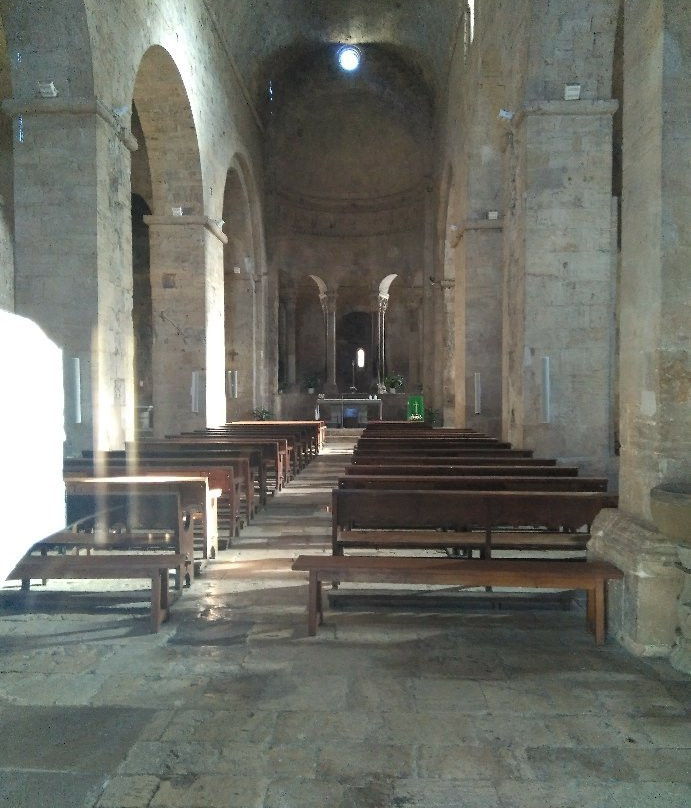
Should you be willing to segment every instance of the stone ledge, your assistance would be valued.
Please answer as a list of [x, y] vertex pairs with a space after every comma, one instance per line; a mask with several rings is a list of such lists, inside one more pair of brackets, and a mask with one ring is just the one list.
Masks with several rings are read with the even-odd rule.
[[224, 244], [228, 244], [228, 237], [216, 223], [216, 221], [207, 216], [199, 215], [184, 215], [174, 216], [145, 215], [143, 219], [146, 224], [151, 227], [164, 226], [200, 226], [206, 229], [220, 241]]
[[8, 116], [13, 117], [36, 115], [97, 115], [110, 126], [129, 151], [134, 152], [138, 150], [138, 143], [131, 131], [113, 111], [98, 98], [68, 98], [58, 97], [49, 99], [8, 99], [2, 102], [2, 109]]
[[527, 105], [517, 113], [512, 122], [513, 126], [518, 126], [528, 116], [543, 115], [578, 116], [614, 115], [620, 105], [617, 99], [608, 100], [588, 100], [566, 101], [562, 100], [546, 101], [538, 101]]

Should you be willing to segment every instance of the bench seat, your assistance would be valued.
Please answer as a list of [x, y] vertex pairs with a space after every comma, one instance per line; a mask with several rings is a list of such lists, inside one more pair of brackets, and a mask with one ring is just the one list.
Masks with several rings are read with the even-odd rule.
[[[343, 531], [338, 534], [338, 548], [353, 547], [379, 549], [455, 549], [485, 551], [487, 542], [485, 532], [461, 531], [411, 530], [355, 530]], [[590, 537], [590, 533], [540, 531], [536, 530], [512, 531], [494, 530], [491, 537], [491, 547], [495, 550], [536, 550], [577, 551], [585, 552]]]
[[150, 617], [151, 632], [156, 633], [163, 621], [167, 619], [169, 611], [169, 570], [189, 565], [189, 561], [179, 554], [134, 554], [109, 552], [101, 555], [28, 555], [23, 558], [9, 575], [7, 580], [22, 580], [22, 591], [29, 591], [31, 579], [151, 579]]
[[323, 581], [338, 583], [349, 582], [481, 586], [585, 590], [587, 594], [586, 627], [594, 634], [596, 643], [601, 646], [605, 640], [605, 588], [607, 580], [623, 578], [623, 573], [610, 563], [598, 561], [573, 563], [567, 561], [507, 560], [493, 559], [472, 561], [446, 558], [387, 556], [351, 556], [299, 555], [291, 566], [294, 571], [308, 572], [308, 632], [310, 636], [316, 635], [318, 623], [323, 623], [322, 586]]

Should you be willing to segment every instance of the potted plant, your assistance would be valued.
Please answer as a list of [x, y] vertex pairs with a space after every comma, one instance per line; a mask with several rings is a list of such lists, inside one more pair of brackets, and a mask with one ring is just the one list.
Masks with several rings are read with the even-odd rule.
[[385, 386], [391, 393], [395, 393], [403, 387], [404, 381], [402, 374], [393, 370], [392, 372], [386, 375], [383, 381]]
[[273, 420], [273, 414], [268, 410], [264, 408], [258, 408], [253, 410], [253, 415], [255, 419], [260, 421], [269, 420]]
[[309, 394], [313, 394], [321, 382], [319, 375], [315, 373], [308, 373], [303, 377], [303, 382]]

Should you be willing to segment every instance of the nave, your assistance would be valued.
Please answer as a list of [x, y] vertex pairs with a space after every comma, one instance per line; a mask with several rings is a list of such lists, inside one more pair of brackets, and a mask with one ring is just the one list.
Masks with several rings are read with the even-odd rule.
[[0, 723], [0, 804], [21, 808], [49, 803], [54, 808], [324, 808], [461, 808], [517, 808], [583, 806], [688, 806], [688, 680], [663, 661], [636, 659], [610, 640], [599, 648], [583, 628], [583, 603], [568, 611], [539, 608], [517, 610], [389, 608], [328, 609], [317, 637], [306, 636], [306, 581], [289, 566], [298, 553], [330, 553], [331, 488], [348, 461], [352, 443], [329, 436], [324, 451], [262, 509], [230, 547], [208, 562], [192, 587], [183, 591], [158, 634], [150, 634], [140, 593], [103, 592], [103, 582], [90, 594], [71, 582], [56, 582], [45, 592], [36, 586], [26, 612], [17, 605], [17, 586], [9, 583], [0, 592]]

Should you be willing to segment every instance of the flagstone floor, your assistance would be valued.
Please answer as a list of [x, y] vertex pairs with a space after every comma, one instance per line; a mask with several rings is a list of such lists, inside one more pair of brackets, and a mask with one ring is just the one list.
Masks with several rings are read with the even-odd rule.
[[691, 803], [691, 731], [689, 721], [689, 679], [661, 661], [635, 659], [612, 641], [598, 648], [584, 628], [581, 602], [568, 612], [544, 608], [492, 610], [476, 606], [384, 606], [353, 603], [345, 610], [328, 609], [317, 638], [306, 636], [306, 581], [289, 569], [292, 558], [300, 552], [330, 553], [330, 492], [353, 441], [329, 439], [325, 452], [280, 493], [173, 605], [171, 618], [155, 636], [148, 632], [146, 593], [131, 589], [53, 582], [22, 607], [15, 584], [0, 590], [0, 806], [15, 808], [501, 808], [687, 808]]

